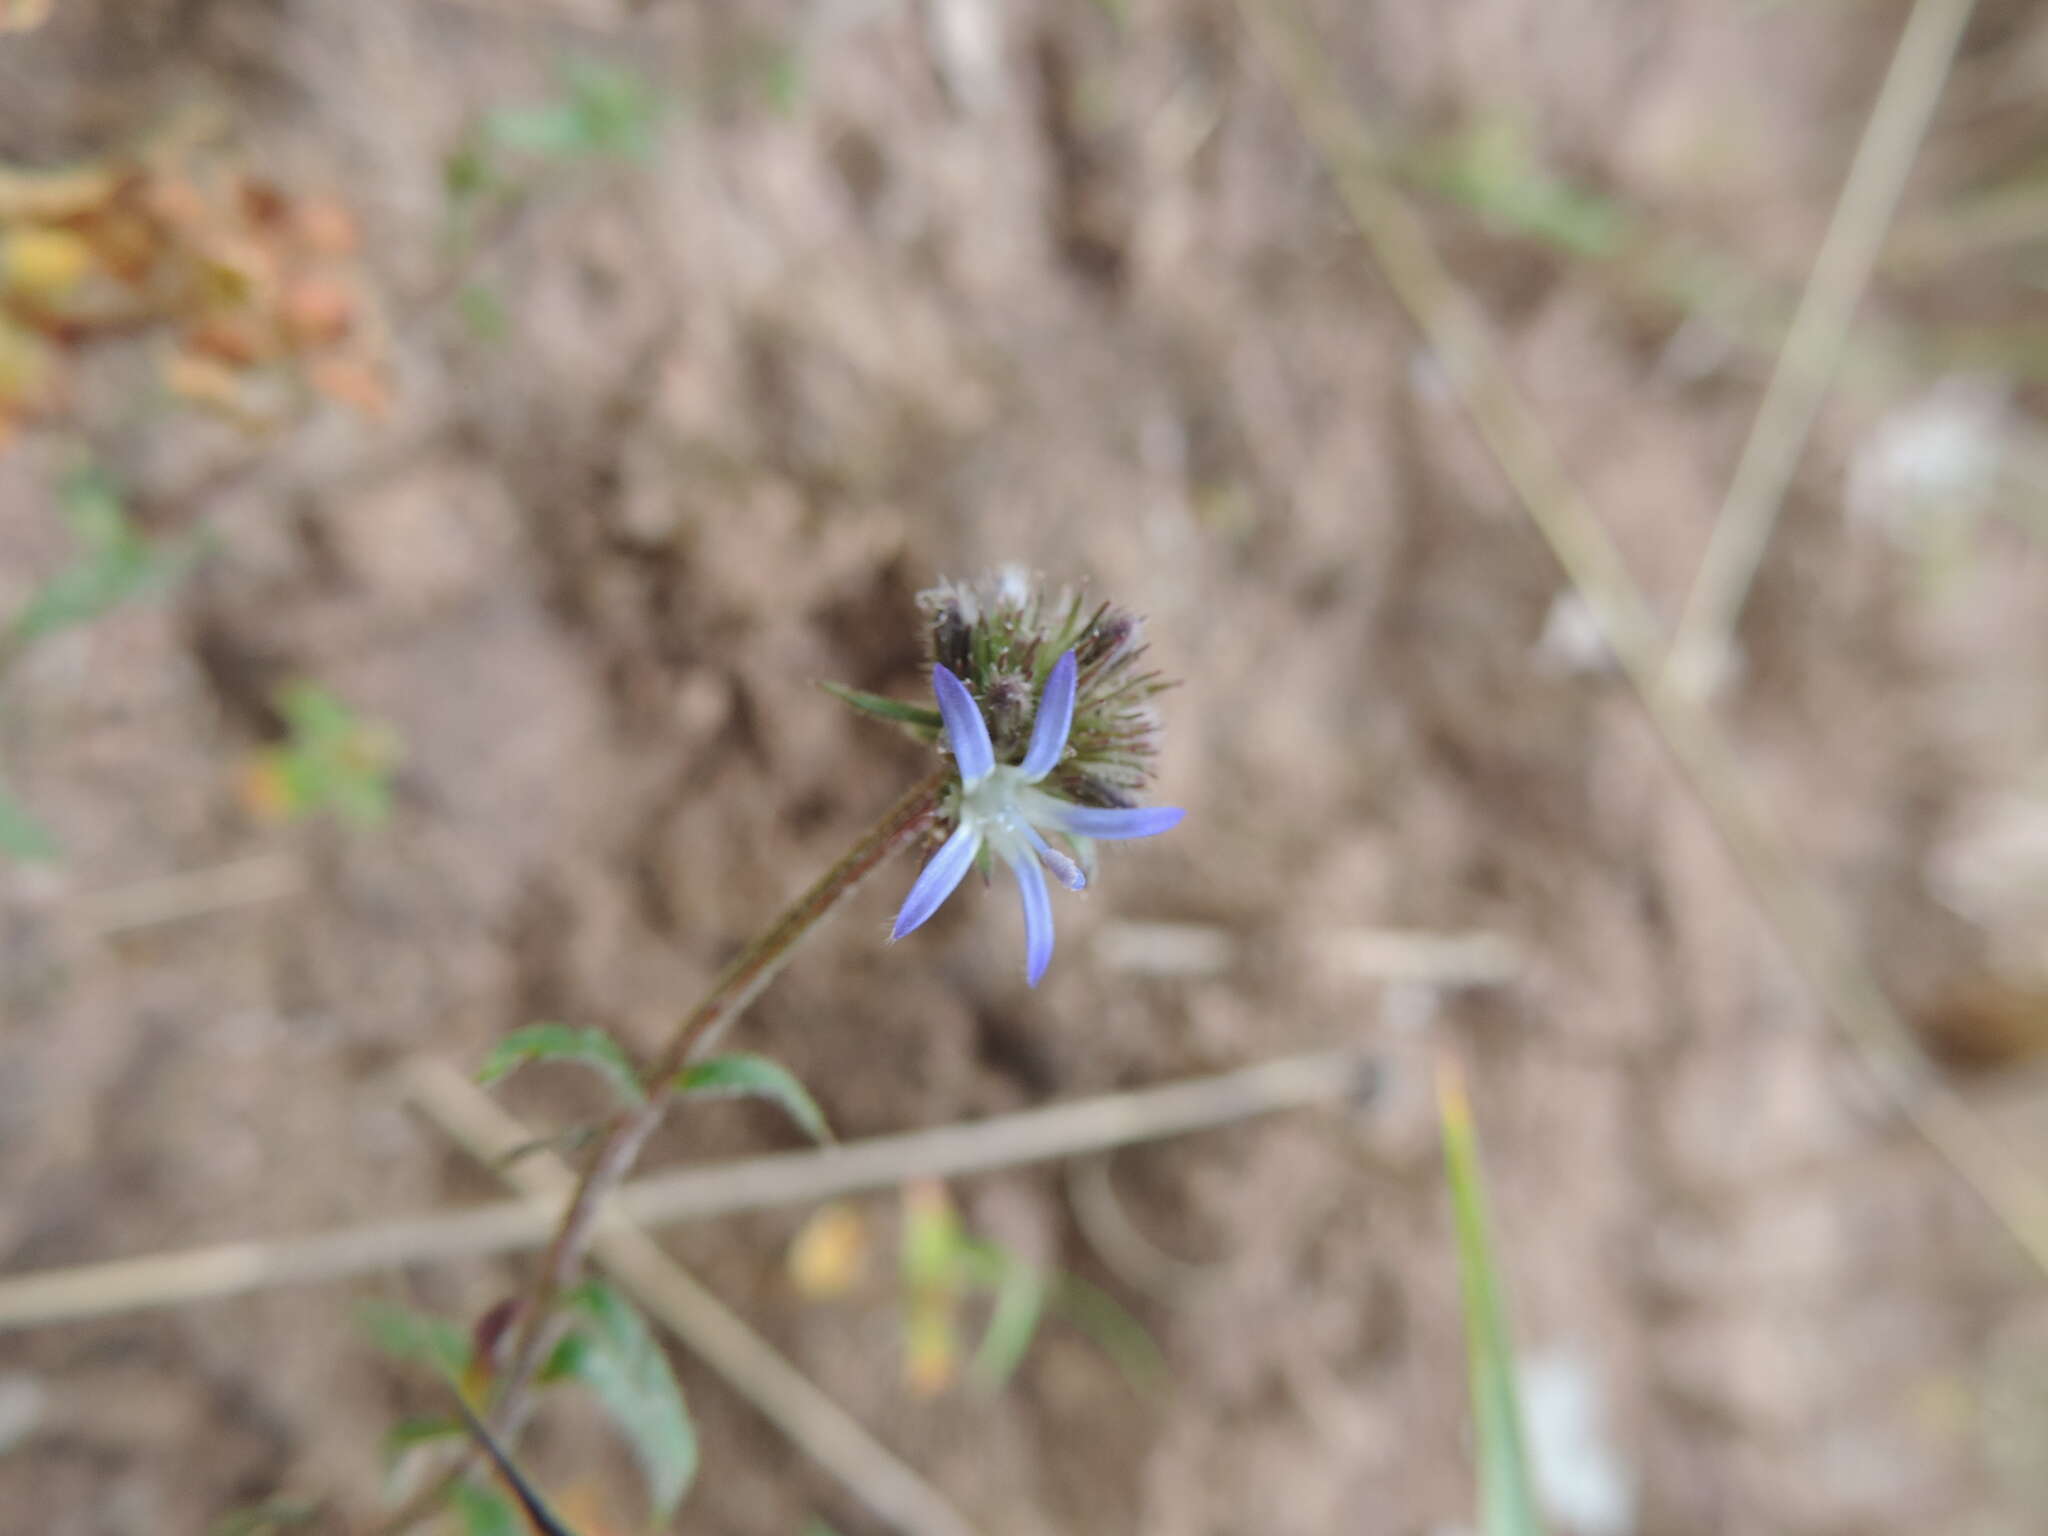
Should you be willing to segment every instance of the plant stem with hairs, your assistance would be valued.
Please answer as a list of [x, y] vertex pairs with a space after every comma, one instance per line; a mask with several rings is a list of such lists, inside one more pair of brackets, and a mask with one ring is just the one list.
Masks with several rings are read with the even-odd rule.
[[[949, 763], [912, 787], [859, 841], [729, 964], [695, 1008], [679, 1024], [659, 1057], [643, 1076], [645, 1100], [616, 1116], [591, 1154], [578, 1187], [517, 1309], [519, 1321], [508, 1364], [489, 1419], [493, 1433], [509, 1437], [517, 1424], [549, 1338], [549, 1320], [556, 1301], [577, 1279], [605, 1198], [625, 1179], [674, 1098], [676, 1079], [765, 990], [807, 936], [893, 854], [915, 843], [936, 819], [955, 771]], [[402, 1505], [376, 1529], [384, 1536], [395, 1536], [434, 1514], [461, 1469], [456, 1468]]]

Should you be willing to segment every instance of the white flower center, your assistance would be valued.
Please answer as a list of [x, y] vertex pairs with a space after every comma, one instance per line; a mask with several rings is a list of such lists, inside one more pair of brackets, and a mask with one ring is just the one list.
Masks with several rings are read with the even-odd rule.
[[1033, 825], [1026, 806], [1033, 796], [1030, 787], [1035, 781], [1018, 765], [998, 765], [972, 786], [963, 785], [959, 792], [959, 819], [977, 828], [988, 847], [1008, 864], [1037, 859], [1068, 889], [1080, 889], [1086, 883], [1079, 866], [1069, 856], [1049, 846], [1041, 832]]

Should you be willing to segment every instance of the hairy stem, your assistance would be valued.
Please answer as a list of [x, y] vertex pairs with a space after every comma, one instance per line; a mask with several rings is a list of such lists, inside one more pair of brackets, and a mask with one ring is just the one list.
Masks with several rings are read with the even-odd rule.
[[[707, 1049], [773, 980], [806, 937], [892, 855], [914, 843], [935, 819], [954, 771], [949, 764], [912, 787], [871, 829], [727, 966], [697, 1006], [680, 1022], [659, 1057], [643, 1076], [644, 1102], [616, 1116], [587, 1161], [577, 1189], [521, 1301], [519, 1326], [489, 1423], [495, 1433], [508, 1436], [516, 1426], [550, 1335], [549, 1325], [554, 1305], [579, 1275], [604, 1201], [625, 1178], [672, 1102], [679, 1072]], [[403, 1504], [378, 1529], [380, 1536], [398, 1536], [438, 1509], [459, 1468]]]

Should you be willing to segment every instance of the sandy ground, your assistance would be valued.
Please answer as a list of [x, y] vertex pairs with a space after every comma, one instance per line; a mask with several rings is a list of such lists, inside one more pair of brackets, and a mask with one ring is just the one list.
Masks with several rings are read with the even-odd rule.
[[[382, 426], [328, 414], [260, 450], [182, 415], [87, 399], [84, 431], [160, 534], [203, 528], [207, 553], [175, 591], [36, 649], [5, 680], [4, 779], [62, 838], [60, 864], [0, 869], [0, 1266], [11, 1271], [464, 1204], [492, 1185], [399, 1106], [388, 1071], [411, 1051], [473, 1064], [498, 1034], [540, 1017], [604, 1026], [650, 1048], [722, 960], [922, 770], [919, 750], [814, 691], [816, 677], [915, 698], [922, 688], [913, 595], [938, 576], [1011, 560], [1140, 608], [1172, 674], [1159, 797], [1190, 809], [1182, 832], [1110, 856], [1097, 891], [1060, 905], [1061, 954], [1031, 993], [1008, 894], [970, 892], [908, 944], [882, 943], [907, 865], [865, 891], [749, 1017], [744, 1040], [796, 1069], [846, 1136], [926, 1126], [1350, 1041], [1383, 1053], [1376, 1100], [1119, 1155], [1113, 1173], [1135, 1223], [1197, 1269], [1171, 1296], [1146, 1294], [1092, 1248], [1054, 1171], [961, 1182], [970, 1222], [1119, 1294], [1165, 1347], [1171, 1390], [1143, 1399], [1073, 1330], [1053, 1326], [1001, 1396], [907, 1394], [886, 1276], [831, 1305], [795, 1296], [782, 1264], [799, 1212], [685, 1229], [671, 1249], [992, 1534], [1290, 1535], [1451, 1531], [1472, 1522], [1458, 1300], [1428, 1094], [1431, 1054], [1450, 1041], [1471, 1061], [1524, 1348], [1586, 1388], [1634, 1495], [1627, 1524], [1560, 1521], [1583, 1536], [2036, 1530], [2048, 1436], [2043, 1289], [1969, 1197], [1896, 1122], [1799, 984], [1625, 687], [1554, 633], [1566, 588], [1382, 282], [1230, 7], [1199, 1], [762, 5], [64, 0], [41, 34], [0, 44], [0, 154], [35, 163], [93, 150], [195, 95], [225, 104], [252, 161], [354, 203], [393, 327], [398, 406]], [[1942, 584], [1844, 508], [1847, 467], [1892, 409], [1934, 385], [1928, 348], [1906, 369], [1860, 368], [1822, 420], [1744, 627], [1748, 668], [1723, 707], [1760, 795], [1902, 999], [1922, 1010], [2038, 943], [2044, 883], [2017, 833], [2048, 744], [2048, 563], [2027, 534], [1993, 523]], [[1344, 94], [1397, 146], [1432, 146], [1499, 117], [1528, 124], [1539, 160], [1789, 298], [1821, 233], [1903, 7], [1374, 2], [1314, 16]], [[518, 1271], [480, 1262], [0, 1338], [0, 1387], [40, 1405], [0, 1459], [0, 1531], [59, 1536], [196, 1531], [236, 1504], [289, 1490], [361, 1520], [379, 1505], [378, 1435], [422, 1393], [351, 1331], [350, 1301], [375, 1294], [474, 1316]], [[1771, 354], [1647, 291], [1628, 262], [1582, 262], [1435, 195], [1429, 225], [1660, 611], [1677, 613]], [[477, 339], [446, 296], [442, 159], [482, 111], [540, 96], [565, 52], [633, 65], [669, 103], [646, 161], [552, 172], [477, 266], [511, 319], [503, 340]], [[395, 815], [382, 828], [260, 826], [235, 789], [280, 681], [312, 677], [403, 739]], [[1901, 227], [2040, 154], [2044, 19], [2015, 2], [1980, 7]], [[876, 1529], [723, 1386], [683, 1359], [706, 1467], [677, 1530]], [[1421, 998], [1346, 971], [1341, 934], [1363, 926], [1504, 935], [1527, 959], [1510, 987]], [[1874, 314], [1914, 339], [2025, 317], [2025, 271], [1995, 252], [1879, 279]], [[87, 920], [98, 892], [260, 854], [300, 873], [296, 895], [108, 935]], [[64, 557], [48, 494], [66, 447], [43, 436], [0, 460], [0, 609]], [[1206, 924], [1241, 941], [1222, 975], [1134, 976], [1095, 942], [1115, 922]], [[633, 1508], [631, 1469], [571, 1411], [535, 1436], [536, 1470]], [[658, 1164], [793, 1144], [766, 1110], [716, 1105], [665, 1132]], [[2024, 1135], [2039, 1102], [2013, 1071], [1973, 1076], [1967, 1090]], [[574, 1119], [592, 1100], [549, 1076], [506, 1094], [529, 1119]]]

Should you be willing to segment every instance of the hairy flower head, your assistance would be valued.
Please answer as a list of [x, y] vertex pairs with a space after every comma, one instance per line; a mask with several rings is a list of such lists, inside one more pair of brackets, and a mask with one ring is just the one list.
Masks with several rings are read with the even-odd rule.
[[1177, 825], [1184, 813], [1175, 807], [1138, 807], [1135, 797], [1149, 779], [1157, 722], [1148, 700], [1165, 685], [1156, 673], [1134, 667], [1145, 650], [1138, 619], [1105, 603], [1091, 606], [1070, 592], [1047, 598], [1021, 573], [1010, 570], [971, 584], [943, 583], [918, 599], [928, 618], [936, 712], [840, 692], [860, 707], [896, 718], [949, 751], [959, 772], [937, 822], [943, 841], [916, 880], [895, 922], [891, 938], [902, 938], [926, 922], [977, 863], [987, 872], [998, 859], [1010, 868], [1022, 896], [1027, 934], [1027, 981], [1035, 987], [1052, 957], [1053, 932], [1047, 872], [1070, 890], [1084, 889], [1094, 872], [1096, 842], [1151, 836]]
[[1169, 685], [1157, 671], [1139, 666], [1147, 652], [1141, 619], [1128, 611], [1069, 590], [1047, 592], [1018, 567], [1009, 567], [970, 583], [943, 581], [917, 598], [927, 618], [929, 659], [961, 681], [979, 705], [998, 762], [1017, 762], [1027, 746], [1055, 664], [1069, 651], [1075, 656], [1075, 685], [1069, 734], [1045, 786], [1047, 792], [1082, 805], [1130, 808], [1150, 779], [1159, 723], [1150, 699]]

